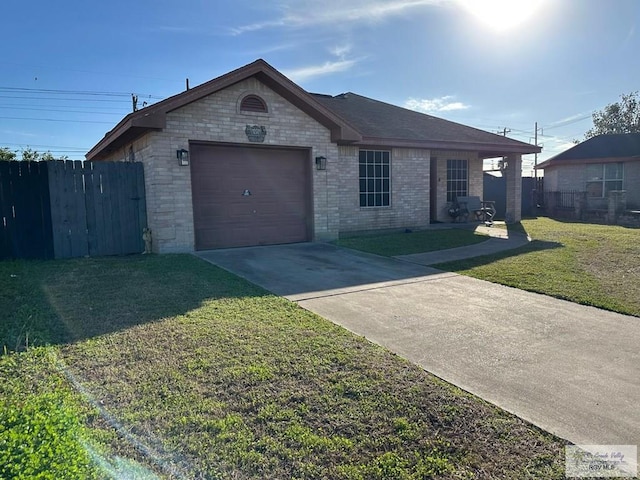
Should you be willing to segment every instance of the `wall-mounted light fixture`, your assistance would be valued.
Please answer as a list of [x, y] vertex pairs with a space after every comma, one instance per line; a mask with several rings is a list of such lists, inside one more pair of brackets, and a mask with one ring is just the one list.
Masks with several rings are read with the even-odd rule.
[[327, 158], [323, 156], [317, 156], [319, 157], [315, 157], [315, 159], [316, 169], [320, 171], [325, 170], [326, 170], [327, 162]]
[[180, 166], [189, 166], [189, 154], [188, 150], [184, 149], [180, 149], [176, 151], [178, 161]]

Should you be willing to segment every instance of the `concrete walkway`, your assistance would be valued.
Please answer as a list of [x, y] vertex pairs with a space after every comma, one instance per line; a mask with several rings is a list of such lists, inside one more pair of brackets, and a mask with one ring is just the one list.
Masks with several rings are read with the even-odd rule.
[[325, 244], [302, 244], [199, 252], [199, 256], [247, 279], [391, 350], [440, 377], [574, 443], [581, 444], [640, 444], [640, 319], [613, 313], [406, 262], [353, 251]]
[[422, 253], [398, 256], [394, 258], [427, 266], [446, 262], [466, 259], [481, 256], [494, 254], [524, 246], [532, 240], [524, 234], [510, 232], [506, 229], [495, 227], [477, 226], [477, 224], [459, 224], [457, 228], [472, 230], [490, 237], [488, 240], [478, 244], [431, 252]]

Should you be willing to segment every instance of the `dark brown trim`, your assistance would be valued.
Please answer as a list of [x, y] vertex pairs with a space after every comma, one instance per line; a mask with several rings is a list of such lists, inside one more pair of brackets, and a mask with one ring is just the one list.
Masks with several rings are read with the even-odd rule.
[[617, 163], [640, 162], [640, 156], [632, 156], [628, 157], [610, 157], [596, 158], [574, 159], [557, 160], [551, 159], [544, 161], [536, 166], [537, 169], [542, 169], [567, 165], [593, 164], [608, 163]]
[[311, 150], [311, 147], [305, 146], [282, 145], [272, 144], [241, 143], [233, 142], [210, 141], [202, 140], [189, 140], [189, 146], [193, 145], [210, 146], [223, 146], [227, 147], [250, 148], [260, 149], [267, 150], [265, 149], [284, 150]]
[[[408, 141], [400, 139], [364, 137], [361, 142], [349, 142], [355, 146], [362, 147], [370, 145], [375, 147], [384, 146], [396, 148], [409, 148], [439, 150], [450, 150], [478, 152], [481, 158], [489, 158], [501, 156], [513, 153], [525, 154], [536, 153], [540, 153], [542, 149], [538, 147], [524, 143], [512, 145], [491, 144], [467, 142], [431, 141]], [[345, 142], [339, 142], [341, 145]]]

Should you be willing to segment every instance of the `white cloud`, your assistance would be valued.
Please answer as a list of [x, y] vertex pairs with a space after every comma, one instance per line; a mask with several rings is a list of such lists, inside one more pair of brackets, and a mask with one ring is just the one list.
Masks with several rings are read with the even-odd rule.
[[265, 29], [282, 27], [291, 28], [301, 28], [313, 25], [331, 25], [348, 23], [380, 21], [387, 17], [400, 15], [408, 11], [423, 7], [446, 4], [450, 4], [452, 0], [356, 0], [346, 3], [342, 0], [285, 0], [280, 3], [281, 17], [275, 20], [253, 23], [230, 29], [232, 34], [236, 35]]
[[458, 101], [455, 101], [453, 96], [444, 96], [439, 98], [427, 99], [420, 99], [410, 98], [405, 102], [404, 107], [413, 110], [425, 113], [445, 112], [459, 110], [464, 110], [470, 108], [470, 106]]
[[285, 70], [284, 69], [283, 74], [295, 82], [302, 82], [317, 77], [344, 71], [348, 70], [356, 64], [357, 60], [339, 60], [337, 61], [328, 61], [321, 65], [308, 66], [295, 69]]
[[330, 53], [339, 58], [342, 59], [349, 53], [351, 52], [352, 47], [350, 44], [347, 44], [343, 45], [337, 46], [330, 50]]

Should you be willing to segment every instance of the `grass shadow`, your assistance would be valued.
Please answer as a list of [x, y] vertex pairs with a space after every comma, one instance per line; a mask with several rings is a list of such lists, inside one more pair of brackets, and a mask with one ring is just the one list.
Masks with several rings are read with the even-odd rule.
[[222, 298], [256, 297], [270, 294], [261, 288], [190, 255], [136, 255], [125, 257], [111, 257], [42, 261], [21, 260], [0, 262], [0, 311], [3, 317], [0, 327], [0, 343], [4, 351], [20, 351], [35, 345], [70, 343], [126, 329], [131, 327], [180, 315], [198, 308], [205, 302]]
[[[433, 265], [434, 268], [449, 271], [456, 271], [467, 270], [476, 267], [493, 263], [497, 261], [539, 251], [563, 248], [563, 244], [558, 242], [539, 240], [531, 240], [527, 245], [510, 250], [506, 250], [498, 253], [449, 262], [445, 262]], [[526, 228], [520, 222], [506, 225], [506, 229], [510, 237], [512, 234], [529, 236]]]

